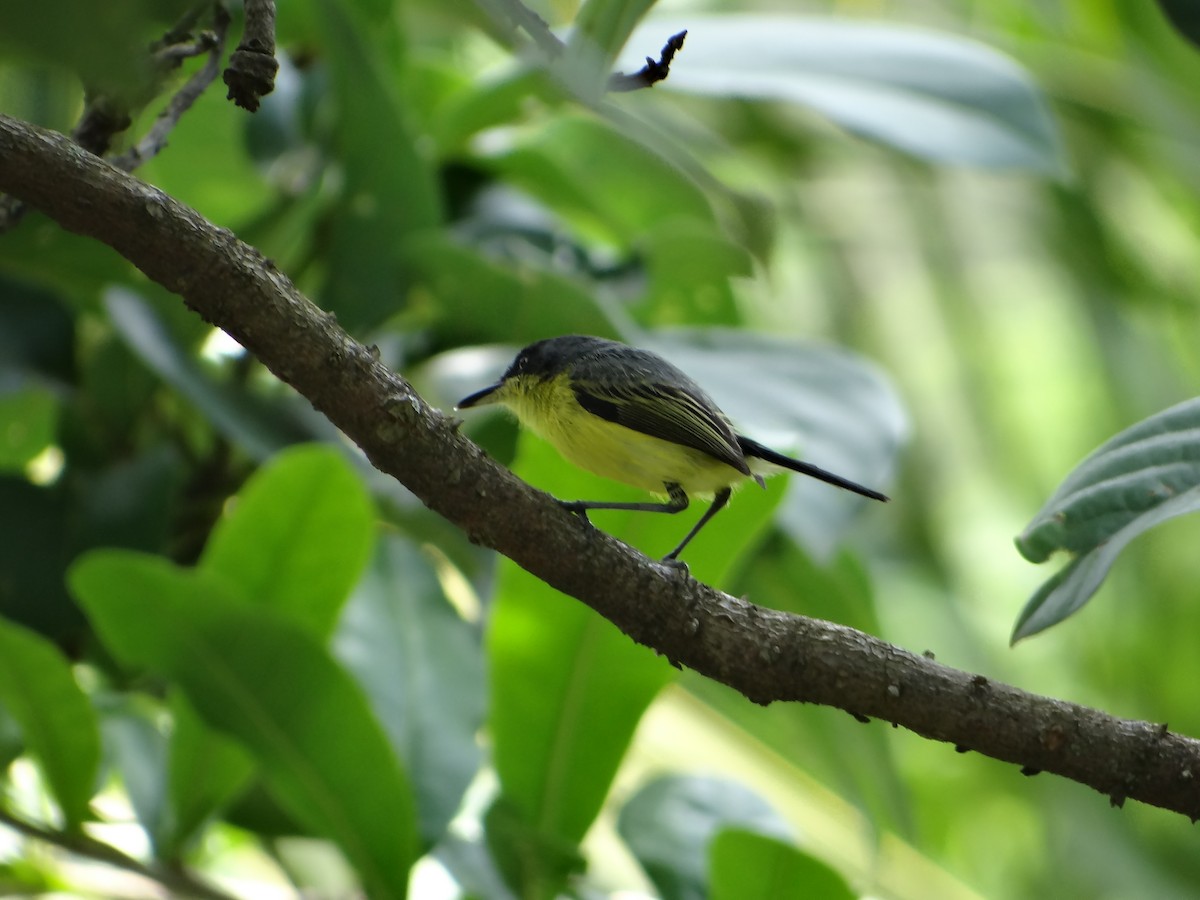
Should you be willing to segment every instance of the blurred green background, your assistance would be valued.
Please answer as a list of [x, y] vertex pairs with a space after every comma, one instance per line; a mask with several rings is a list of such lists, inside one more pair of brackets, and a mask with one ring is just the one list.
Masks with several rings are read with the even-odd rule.
[[[1135, 541], [1082, 614], [1009, 648], [1021, 607], [1060, 562], [1031, 566], [1012, 543], [1074, 465], [1111, 435], [1199, 392], [1200, 55], [1154, 3], [925, 0], [707, 7], [599, 2], [534, 6], [555, 28], [581, 24], [564, 57], [545, 70], [499, 3], [296, 0], [279, 8], [280, 76], [255, 116], [232, 107], [217, 84], [182, 119], [165, 150], [136, 173], [252, 243], [441, 409], [492, 379], [521, 344], [558, 333], [596, 333], [655, 348], [692, 373], [750, 435], [890, 493], [890, 505], [869, 509], [820, 485], [774, 482], [768, 492], [745, 489], [687, 553], [696, 577], [759, 603], [849, 624], [988, 678], [1198, 735], [1200, 523], [1186, 516]], [[1132, 803], [1118, 810], [1094, 792], [822, 708], [756, 705], [635, 645], [594, 614], [477, 547], [367, 465], [298, 397], [112, 252], [32, 213], [0, 239], [0, 646], [0, 761], [5, 762], [3, 813], [69, 836], [82, 830], [164, 872], [186, 870], [238, 896], [342, 896], [357, 883], [374, 896], [491, 896], [1181, 898], [1200, 893], [1195, 827], [1180, 816]], [[0, 112], [69, 132], [82, 110], [84, 82], [117, 92], [146, 73], [121, 61], [168, 28], [184, 4], [143, 2], [122, 18], [87, 26], [91, 4], [0, 11]], [[0, 825], [0, 891], [144, 892], [148, 889]], [[501, 416], [470, 414], [466, 431], [533, 484], [563, 497], [634, 497], [572, 469]], [[690, 33], [666, 83], [640, 92], [602, 97], [608, 64], [630, 72], [682, 27]], [[593, 521], [656, 557], [675, 544], [688, 522], [612, 512]], [[199, 60], [129, 98], [135, 141]], [[23, 40], [52, 25], [72, 40]]]

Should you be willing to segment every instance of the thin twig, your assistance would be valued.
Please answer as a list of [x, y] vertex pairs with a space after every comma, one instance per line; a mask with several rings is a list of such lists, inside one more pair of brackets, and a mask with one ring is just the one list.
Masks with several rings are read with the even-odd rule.
[[[130, 172], [159, 153], [167, 144], [169, 135], [184, 114], [216, 78], [224, 50], [226, 32], [229, 24], [228, 14], [220, 4], [215, 6], [213, 29], [202, 33], [189, 48], [201, 48], [191, 55], [207, 51], [208, 57], [203, 67], [195, 73], [172, 97], [149, 131], [139, 142], [124, 153], [112, 159], [112, 164], [125, 171]], [[156, 56], [160, 55], [172, 48], [163, 48]]]
[[210, 30], [203, 30], [193, 40], [167, 44], [157, 48], [154, 53], [154, 62], [165, 70], [177, 67], [185, 60], [211, 52], [215, 44], [217, 38], [214, 32]]
[[646, 66], [632, 74], [616, 73], [610, 76], [607, 87], [608, 92], [626, 92], [650, 87], [654, 84], [667, 78], [670, 66], [676, 53], [682, 48], [687, 34], [686, 29], [670, 37], [661, 52], [660, 59], [656, 61], [650, 57], [646, 57]]
[[134, 873], [163, 885], [176, 895], [200, 898], [204, 900], [237, 900], [233, 896], [195, 878], [183, 870], [147, 865], [112, 846], [81, 832], [68, 833], [49, 829], [28, 821], [0, 807], [0, 823], [24, 835], [64, 849], [77, 855], [102, 862]]
[[[151, 56], [150, 71], [154, 80], [161, 80], [170, 72], [178, 68], [184, 60], [210, 52], [214, 45], [214, 31], [204, 31], [193, 38], [192, 31], [202, 12], [211, 5], [214, 10], [214, 28], [223, 35], [225, 25], [221, 18], [228, 19], [220, 4], [199, 3], [186, 12], [183, 18], [149, 48]], [[106, 94], [100, 93], [87, 96], [84, 113], [72, 133], [72, 138], [81, 146], [98, 156], [106, 156], [115, 137], [128, 128], [132, 121], [133, 110], [126, 104]]]
[[227, 99], [233, 100], [236, 105], [251, 112], [257, 111], [261, 98], [273, 90], [275, 76], [278, 70], [278, 62], [275, 57], [275, 32], [276, 12], [273, 0], [245, 0], [245, 26], [242, 40], [233, 54], [223, 74], [223, 79], [228, 88]]
[[555, 60], [561, 57], [565, 49], [565, 45], [553, 32], [547, 22], [531, 9], [521, 2], [504, 3], [504, 8], [512, 22], [526, 32], [548, 60]]

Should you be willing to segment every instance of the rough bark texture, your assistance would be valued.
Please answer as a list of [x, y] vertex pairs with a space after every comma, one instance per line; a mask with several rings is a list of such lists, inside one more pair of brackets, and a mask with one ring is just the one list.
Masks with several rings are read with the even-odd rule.
[[787, 700], [832, 705], [860, 718], [881, 718], [922, 735], [1022, 766], [1026, 774], [1049, 771], [1090, 786], [1119, 804], [1128, 798], [1200, 818], [1200, 743], [1151, 723], [1119, 719], [1093, 709], [1039, 696], [940, 664], [844, 626], [769, 610], [713, 590], [595, 530], [488, 459], [481, 450], [458, 434], [455, 422], [429, 406], [411, 388], [299, 293], [268, 259], [184, 205], [83, 150], [65, 137], [0, 115], [0, 187], [72, 230], [108, 244], [209, 322], [224, 329], [356, 442], [379, 469], [395, 477], [431, 508], [464, 530], [474, 541], [496, 549], [548, 584], [587, 604], [631, 636], [677, 662], [734, 688], [756, 703]]

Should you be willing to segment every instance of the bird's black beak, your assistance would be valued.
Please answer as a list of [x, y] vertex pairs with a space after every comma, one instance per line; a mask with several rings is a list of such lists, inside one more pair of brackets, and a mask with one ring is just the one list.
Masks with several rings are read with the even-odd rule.
[[504, 382], [499, 382], [469, 395], [458, 402], [455, 408], [459, 410], [480, 405], [486, 405], [495, 401], [495, 399], [490, 399], [502, 386]]

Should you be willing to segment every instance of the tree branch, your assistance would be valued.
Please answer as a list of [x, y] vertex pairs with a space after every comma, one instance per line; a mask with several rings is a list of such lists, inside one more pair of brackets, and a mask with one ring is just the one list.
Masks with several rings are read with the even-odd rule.
[[225, 34], [229, 23], [227, 11], [218, 3], [214, 8], [214, 30], [201, 32], [192, 42], [170, 44], [159, 50], [157, 56], [164, 61], [174, 60], [176, 67], [182, 59], [207, 53], [209, 58], [172, 97], [147, 134], [135, 145], [112, 161], [117, 167], [130, 172], [159, 153], [167, 144], [168, 138], [182, 117], [216, 77], [225, 44]]
[[156, 882], [169, 889], [174, 896], [202, 898], [202, 900], [237, 900], [230, 895], [193, 877], [185, 871], [158, 866], [147, 865], [115, 848], [84, 833], [70, 833], [48, 829], [17, 816], [4, 808], [0, 808], [0, 823], [24, 835], [59, 847], [72, 853], [129, 871]]
[[223, 79], [228, 88], [227, 99], [233, 100], [236, 105], [252, 112], [257, 110], [261, 98], [273, 90], [278, 63], [275, 57], [275, 35], [276, 13], [274, 0], [245, 0], [245, 26], [242, 40], [233, 54], [223, 74]]
[[1036, 695], [937, 663], [847, 627], [763, 608], [709, 588], [590, 527], [495, 463], [457, 432], [457, 423], [428, 406], [409, 385], [337, 326], [333, 317], [312, 305], [269, 260], [193, 210], [86, 152], [63, 136], [0, 115], [0, 189], [20, 197], [68, 229], [108, 244], [209, 322], [224, 329], [357, 443], [376, 467], [398, 479], [427, 505], [482, 544], [496, 549], [548, 584], [586, 603], [639, 643], [743, 693], [756, 703], [789, 700], [834, 706], [861, 718], [880, 718], [925, 736], [1022, 766], [1025, 772], [1048, 771], [1093, 787], [1118, 805], [1128, 798], [1200, 818], [1200, 743], [1155, 724], [1120, 719], [1091, 708]]
[[686, 29], [670, 37], [661, 52], [660, 59], [656, 61], [650, 57], [646, 57], [646, 66], [632, 74], [616, 73], [609, 77], [607, 88], [611, 92], [626, 92], [650, 87], [668, 77], [670, 66], [676, 53], [682, 49], [687, 33]]

